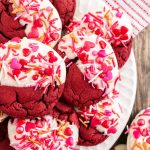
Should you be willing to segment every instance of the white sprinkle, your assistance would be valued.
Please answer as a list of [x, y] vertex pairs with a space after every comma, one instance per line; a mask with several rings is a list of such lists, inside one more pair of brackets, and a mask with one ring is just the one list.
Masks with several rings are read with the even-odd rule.
[[87, 82], [89, 83], [93, 82], [103, 71], [101, 71], [90, 80]]

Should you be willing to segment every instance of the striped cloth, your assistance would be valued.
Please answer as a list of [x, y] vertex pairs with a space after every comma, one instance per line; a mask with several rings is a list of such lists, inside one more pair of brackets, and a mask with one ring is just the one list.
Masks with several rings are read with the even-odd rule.
[[115, 8], [119, 7], [121, 8], [123, 12], [125, 12], [131, 21], [133, 27], [133, 31], [134, 37], [141, 31], [149, 24], [150, 24], [150, 0], [102, 0], [111, 7], [115, 7]]

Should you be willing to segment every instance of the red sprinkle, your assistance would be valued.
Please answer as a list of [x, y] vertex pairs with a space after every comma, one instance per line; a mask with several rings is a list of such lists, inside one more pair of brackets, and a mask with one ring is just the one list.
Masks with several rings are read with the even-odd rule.
[[148, 137], [148, 130], [147, 129], [143, 129], [142, 134], [141, 132], [142, 136], [146, 137], [147, 135]]
[[19, 62], [22, 66], [27, 65], [28, 61], [24, 59], [20, 59]]
[[121, 34], [126, 34], [128, 32], [128, 28], [124, 26], [121, 26], [121, 30], [120, 28], [121, 32]]
[[16, 131], [18, 134], [22, 134], [24, 132], [24, 128], [22, 126], [18, 126], [16, 129]]
[[34, 27], [42, 27], [43, 25], [42, 21], [39, 19], [38, 19], [34, 21]]
[[125, 34], [121, 36], [120, 39], [121, 40], [128, 40], [128, 36], [129, 35]]
[[106, 120], [102, 122], [104, 123], [100, 124], [105, 128], [109, 128], [111, 124], [111, 121], [110, 120]]
[[49, 76], [51, 76], [53, 72], [52, 68], [46, 68], [44, 71], [45, 74]]
[[78, 55], [79, 59], [84, 63], [86, 63], [88, 60], [88, 55], [86, 53], [82, 53]]
[[49, 62], [52, 63], [57, 61], [57, 57], [56, 56], [52, 56], [49, 58]]
[[70, 136], [73, 134], [72, 130], [68, 127], [67, 127], [64, 132], [65, 135]]
[[118, 131], [117, 130], [116, 128], [112, 126], [112, 127], [109, 128], [107, 132], [109, 135], [110, 133], [114, 134]]
[[96, 36], [97, 35], [103, 36], [104, 34], [102, 30], [103, 29], [98, 28], [95, 32]]
[[29, 122], [27, 122], [25, 127], [25, 131], [28, 132], [32, 129], [34, 129], [36, 127], [35, 123]]
[[139, 119], [137, 123], [138, 123], [139, 126], [143, 126], [145, 123], [144, 119]]
[[33, 80], [37, 80], [38, 79], [38, 75], [33, 75], [32, 78]]
[[54, 41], [58, 40], [59, 36], [59, 34], [57, 33], [51, 33], [50, 36]]
[[118, 37], [121, 35], [121, 31], [120, 30], [115, 28], [114, 30], [113, 28], [113, 32], [117, 38]]
[[149, 136], [146, 140], [147, 143], [150, 144], [150, 138]]
[[101, 41], [103, 40], [99, 41], [99, 44], [102, 49], [105, 49], [107, 44], [103, 41]]
[[96, 25], [96, 23], [94, 22], [89, 22], [88, 25], [89, 29], [91, 30], [95, 29]]
[[19, 69], [14, 69], [13, 71], [12, 69], [12, 74], [17, 77], [18, 77], [21, 72]]
[[23, 50], [23, 54], [25, 57], [29, 56], [31, 52], [28, 48], [24, 48]]

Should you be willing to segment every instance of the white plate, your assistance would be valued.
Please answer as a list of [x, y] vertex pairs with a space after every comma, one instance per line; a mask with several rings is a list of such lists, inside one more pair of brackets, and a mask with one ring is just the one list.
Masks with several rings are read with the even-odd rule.
[[[136, 65], [133, 50], [132, 50], [131, 54], [127, 62], [124, 66], [120, 71], [121, 81], [118, 82], [117, 85], [116, 89], [120, 92], [119, 96], [120, 100], [120, 103], [123, 107], [123, 114], [119, 125], [118, 126], [118, 132], [114, 135], [109, 137], [102, 143], [96, 146], [84, 147], [86, 146], [79, 146], [80, 150], [100, 150], [100, 149], [104, 150], [108, 150], [112, 147], [119, 137], [123, 131], [127, 123], [132, 111], [135, 99], [137, 82], [137, 76]], [[106, 4], [103, 4], [101, 0], [77, 0], [77, 7], [76, 9], [74, 18], [77, 19], [82, 18], [85, 13], [93, 11], [93, 12], [97, 11], [100, 7], [104, 6]]]

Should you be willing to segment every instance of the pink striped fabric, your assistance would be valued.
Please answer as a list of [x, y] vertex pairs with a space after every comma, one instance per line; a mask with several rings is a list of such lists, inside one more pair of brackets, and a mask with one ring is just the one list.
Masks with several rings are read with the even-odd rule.
[[134, 36], [135, 36], [141, 31], [149, 24], [150, 24], [150, 0], [102, 0], [111, 7], [115, 7], [116, 8], [120, 7], [121, 8], [123, 12], [125, 12], [131, 21], [133, 28]]

